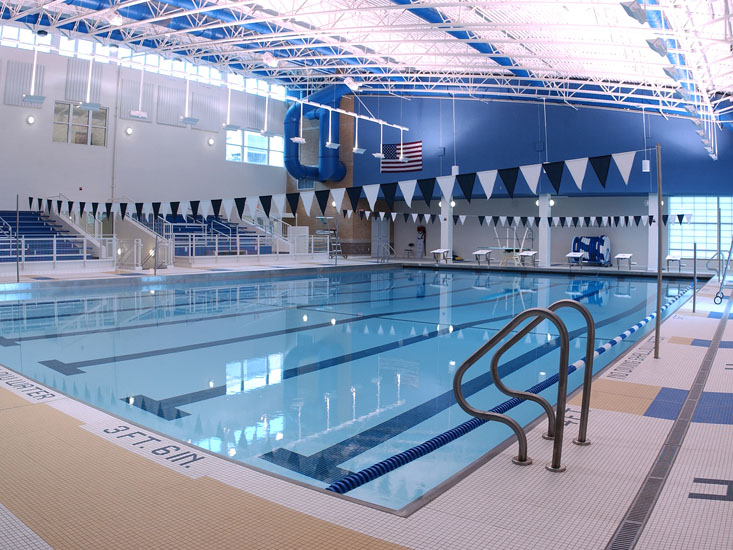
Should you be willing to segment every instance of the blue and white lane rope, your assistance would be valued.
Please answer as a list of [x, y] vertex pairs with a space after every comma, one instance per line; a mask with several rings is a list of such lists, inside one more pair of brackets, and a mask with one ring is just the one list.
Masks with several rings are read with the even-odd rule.
[[[477, 418], [473, 418], [421, 444], [392, 456], [358, 472], [352, 473], [328, 486], [326, 490], [340, 494], [344, 494], [434, 451], [481, 426], [489, 421]], [[596, 349], [594, 353], [594, 358], [604, 353], [643, 327], [656, 317], [656, 311], [622, 333]], [[560, 374], [556, 374], [526, 390], [535, 395], [556, 383]], [[522, 403], [523, 399], [513, 398], [492, 408], [489, 412], [504, 413]], [[661, 314], [688, 292], [693, 287], [691, 285], [659, 309]], [[580, 359], [570, 365], [568, 369], [569, 374], [584, 366], [586, 360]]]

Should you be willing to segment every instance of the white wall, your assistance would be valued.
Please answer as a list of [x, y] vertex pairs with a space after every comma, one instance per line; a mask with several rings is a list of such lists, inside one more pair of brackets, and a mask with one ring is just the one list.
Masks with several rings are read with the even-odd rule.
[[[45, 104], [39, 109], [0, 104], [0, 162], [2, 166], [0, 208], [15, 208], [15, 194], [45, 198], [62, 194], [74, 200], [103, 202], [118, 199], [140, 202], [212, 199], [285, 192], [285, 168], [225, 161], [225, 133], [170, 126], [155, 123], [116, 119], [119, 102], [118, 83], [123, 79], [139, 79], [139, 72], [109, 64], [102, 64], [101, 105], [109, 108], [107, 147], [56, 143], [52, 141], [53, 113], [55, 100], [64, 100], [68, 58], [52, 54], [39, 54], [39, 64], [45, 67], [44, 86]], [[4, 90], [8, 60], [32, 62], [32, 52], [0, 46], [0, 90]], [[147, 73], [145, 83], [185, 89], [185, 80]], [[226, 89], [191, 82], [191, 91], [217, 96], [226, 112]], [[35, 125], [28, 125], [25, 120], [30, 113], [36, 117]], [[134, 129], [130, 137], [123, 132], [128, 126]], [[206, 142], [210, 136], [216, 140], [212, 148]], [[27, 201], [21, 201], [21, 207], [27, 207]]]
[[[498, 242], [490, 216], [538, 216], [538, 209], [533, 198], [508, 199], [474, 199], [470, 204], [464, 200], [457, 200], [454, 210], [455, 215], [467, 214], [464, 226], [459, 222], [454, 226], [453, 252], [473, 262], [472, 251], [489, 246], [506, 246], [507, 227], [499, 225], [496, 229], [502, 241]], [[633, 260], [638, 262], [637, 268], [645, 267], [648, 242], [647, 235], [649, 228], [642, 224], [632, 227], [551, 227], [551, 264], [567, 264], [565, 255], [571, 251], [572, 239], [576, 236], [589, 236], [608, 235], [611, 241], [612, 256], [621, 252], [634, 254]], [[622, 216], [647, 215], [647, 207], [644, 203], [646, 197], [602, 197], [575, 198], [554, 196], [555, 204], [551, 211], [551, 216]], [[406, 223], [400, 213], [394, 223], [394, 248], [402, 256], [409, 242], [415, 242], [417, 226], [410, 217]], [[410, 211], [404, 202], [395, 203], [395, 209], [399, 212], [423, 212], [438, 213], [437, 200], [428, 209], [422, 201], [415, 200]], [[437, 219], [435, 224], [426, 223], [428, 250], [440, 247], [440, 227]], [[517, 235], [520, 241], [526, 230], [521, 224], [517, 229]], [[534, 226], [534, 249], [537, 250], [538, 229]], [[487, 220], [480, 227], [477, 215], [487, 216]], [[512, 242], [513, 229], [509, 228], [510, 246]], [[667, 232], [665, 228], [665, 252]]]

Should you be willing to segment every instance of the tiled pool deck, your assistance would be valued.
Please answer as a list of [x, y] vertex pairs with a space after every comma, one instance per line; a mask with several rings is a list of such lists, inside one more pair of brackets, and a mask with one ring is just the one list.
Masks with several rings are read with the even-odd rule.
[[581, 400], [579, 393], [569, 401], [563, 461], [568, 470], [561, 474], [548, 472], [543, 465], [550, 460], [552, 443], [541, 438], [543, 422], [527, 434], [533, 465], [519, 468], [509, 461], [516, 452], [516, 443], [406, 518], [287, 482], [211, 455], [198, 462], [170, 460], [174, 455], [156, 453], [117, 436], [120, 425], [132, 425], [50, 390], [25, 381], [0, 367], [0, 436], [3, 442], [0, 482], [0, 549], [49, 548], [128, 548], [375, 549], [379, 548], [470, 549], [578, 548], [733, 549], [733, 323], [727, 323], [732, 310], [727, 299], [719, 306], [712, 303], [717, 286], [713, 280], [699, 292], [695, 314], [690, 299], [661, 326], [660, 359], [653, 359], [653, 336], [647, 336], [600, 374], [594, 382], [588, 436], [592, 444], [583, 448], [572, 444]]

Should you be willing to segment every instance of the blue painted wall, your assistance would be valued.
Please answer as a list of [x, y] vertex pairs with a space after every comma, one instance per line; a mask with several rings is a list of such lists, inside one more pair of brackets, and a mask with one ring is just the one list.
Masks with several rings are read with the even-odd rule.
[[[359, 144], [368, 150], [364, 155], [354, 155], [354, 186], [448, 175], [454, 162], [454, 150], [461, 173], [534, 164], [545, 160], [542, 106], [505, 102], [455, 101], [455, 141], [453, 130], [453, 102], [449, 100], [414, 98], [409, 101], [394, 97], [361, 98], [374, 115], [389, 122], [403, 124], [411, 129], [404, 136], [404, 141], [423, 141], [423, 171], [380, 175], [379, 161], [369, 154], [379, 149], [379, 126], [361, 122], [359, 129]], [[662, 147], [663, 194], [733, 194], [733, 134], [728, 130], [719, 130], [719, 159], [713, 162], [694, 131], [698, 128], [689, 120], [647, 116], [647, 145], [652, 148], [658, 142]], [[554, 161], [642, 149], [644, 144], [641, 113], [588, 108], [574, 109], [567, 106], [547, 105], [548, 161]], [[650, 150], [652, 173], [641, 172], [642, 152], [637, 154], [628, 187], [623, 181], [613, 161], [605, 190], [600, 184], [589, 163], [582, 191], [578, 190], [569, 173], [565, 171], [560, 190], [560, 195], [645, 194], [656, 190], [655, 152]], [[399, 130], [384, 127], [384, 143], [400, 143]], [[520, 174], [514, 196], [528, 196], [532, 193]], [[544, 193], [555, 192], [543, 171], [538, 190]], [[498, 197], [507, 195], [498, 177], [494, 192]], [[481, 191], [477, 181], [474, 193]], [[456, 196], [461, 196], [456, 185]]]

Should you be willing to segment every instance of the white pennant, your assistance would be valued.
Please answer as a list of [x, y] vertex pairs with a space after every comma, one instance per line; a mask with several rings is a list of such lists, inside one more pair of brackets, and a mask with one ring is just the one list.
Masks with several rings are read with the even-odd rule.
[[518, 227], [521, 222], [521, 220], [519, 216], [514, 216], [513, 219], [513, 223], [514, 227]]
[[464, 225], [466, 219], [466, 215], [461, 215], [460, 214], [459, 219], [462, 225]]
[[384, 220], [385, 214], [385, 212], [381, 211], [379, 213], [380, 220]]
[[[285, 204], [286, 198], [285, 194], [277, 194], [272, 196], [273, 203], [278, 212], [278, 216], [282, 218], [285, 210]], [[340, 203], [338, 203], [338, 204], [340, 208]], [[343, 193], [342, 196], [343, 198]]]
[[586, 158], [567, 160], [565, 162], [566, 166], [571, 174], [575, 183], [579, 190], [582, 190], [582, 186], [587, 167], [588, 161], [587, 156]]
[[162, 202], [160, 206], [159, 213], [159, 215], [163, 217], [164, 219], [170, 214], [169, 203], [165, 202]]
[[613, 154], [612, 157], [626, 185], [628, 185], [628, 183], [636, 152], [632, 151], [630, 152]]
[[254, 196], [252, 197], [246, 197], [246, 202], [245, 204], [249, 211], [251, 217], [254, 218], [256, 217], [257, 209], [259, 202], [259, 196]]
[[684, 217], [687, 223], [689, 223], [691, 222], [692, 214], [685, 214]]
[[233, 217], [234, 205], [234, 199], [223, 199], [222, 204], [223, 216], [231, 220], [234, 216]]
[[392, 212], [391, 214], [391, 218], [393, 222], [396, 220], [397, 214], [396, 212]]
[[380, 188], [380, 184], [373, 184], [369, 185], [366, 185], [362, 188], [367, 199], [371, 210], [374, 210], [374, 206], [376, 202]]
[[398, 182], [398, 184], [408, 208], [411, 207], [411, 203], [414, 193], [417, 181], [418, 180], [406, 180], [404, 181]]
[[499, 219], [502, 226], [504, 226], [506, 225], [507, 217], [505, 216], [500, 216]]
[[447, 201], [451, 198], [453, 192], [453, 188], [455, 183], [455, 176], [452, 175], [448, 176], [441, 176], [436, 178], [438, 184], [441, 190], [443, 196]]
[[365, 216], [368, 221], [371, 214], [371, 211], [365, 211]]
[[[143, 205], [143, 209], [142, 211], [145, 216], [152, 214], [152, 203], [144, 203]], [[87, 211], [87, 208], [85, 204], [84, 212], [85, 211]]]
[[491, 197], [493, 190], [498, 171], [496, 170], [490, 170], [488, 171], [478, 172], [477, 175], [480, 183], [482, 187], [487, 199]]
[[534, 165], [520, 166], [520, 170], [529, 187], [533, 194], [537, 194], [537, 188], [539, 180], [542, 164], [536, 164]]
[[553, 224], [556, 228], [559, 224], [559, 217], [554, 217], [552, 218], [553, 222]]
[[311, 209], [314, 198], [314, 191], [308, 191], [307, 192], [303, 192], [300, 196], [306, 215], [310, 216]]
[[352, 217], [353, 213], [353, 211], [352, 210], [348, 210], [347, 213], [347, 219], [350, 219]]
[[412, 213], [411, 215], [414, 223], [417, 223], [418, 215], [417, 213]]
[[205, 221], [209, 214], [211, 205], [210, 200], [201, 200], [200, 202], [199, 209], [199, 213]]
[[[345, 188], [335, 188], [331, 190], [331, 195], [335, 203], [336, 212], [340, 212], [345, 192]], [[283, 202], [285, 199], [284, 194], [283, 196]]]
[[[110, 213], [113, 218], [118, 215], [119, 215], [119, 203], [113, 203], [111, 208]], [[62, 206], [62, 211], [63, 209], [63, 204]]]
[[534, 227], [534, 217], [528, 217], [528, 223], [530, 227]]
[[188, 211], [190, 207], [190, 202], [188, 201], [180, 201], [178, 213], [178, 215], [183, 217], [185, 219], [188, 214]]

